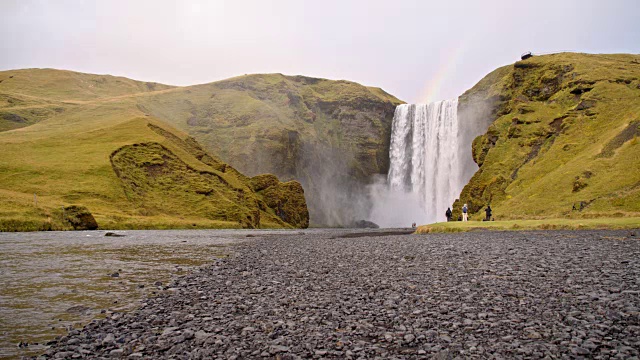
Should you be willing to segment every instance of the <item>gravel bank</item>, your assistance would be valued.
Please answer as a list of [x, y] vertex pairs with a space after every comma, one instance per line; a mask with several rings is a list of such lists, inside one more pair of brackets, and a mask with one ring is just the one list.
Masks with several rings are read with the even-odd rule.
[[168, 358], [172, 359], [243, 358], [455, 358], [522, 358], [560, 357], [621, 358], [638, 357], [640, 341], [640, 231], [547, 231], [543, 232], [484, 232], [453, 234], [340, 237], [334, 233], [262, 236], [238, 247], [235, 256], [178, 279], [164, 295], [147, 300], [139, 310], [98, 320], [60, 339], [41, 358]]

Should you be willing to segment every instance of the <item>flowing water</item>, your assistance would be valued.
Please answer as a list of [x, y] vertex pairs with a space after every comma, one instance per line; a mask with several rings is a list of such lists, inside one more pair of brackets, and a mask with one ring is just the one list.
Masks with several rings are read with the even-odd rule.
[[403, 225], [410, 221], [421, 223], [429, 223], [445, 220], [445, 212], [453, 203], [477, 168], [471, 157], [471, 143], [473, 139], [458, 121], [457, 111], [458, 103], [457, 99], [424, 104], [413, 104], [399, 105], [396, 109], [393, 121], [390, 148], [390, 169], [387, 177], [388, 195], [378, 195], [386, 205], [383, 211], [374, 211], [373, 218], [388, 226], [396, 226]]
[[[210, 262], [229, 253], [229, 245], [245, 240], [248, 234], [272, 233], [276, 231], [252, 231], [222, 230], [200, 231], [119, 231], [125, 237], [105, 237], [105, 231], [10, 233], [0, 233], [0, 358], [16, 358], [20, 356], [37, 354], [48, 341], [72, 328], [79, 328], [93, 318], [103, 316], [101, 312], [128, 310], [136, 306], [142, 298], [167, 290], [166, 286], [173, 275], [183, 274], [196, 267]], [[20, 342], [29, 343], [29, 347], [17, 347]]]

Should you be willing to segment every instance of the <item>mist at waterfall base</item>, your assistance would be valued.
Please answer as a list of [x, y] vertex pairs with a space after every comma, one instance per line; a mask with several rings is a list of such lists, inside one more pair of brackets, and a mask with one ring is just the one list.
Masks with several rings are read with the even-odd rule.
[[370, 219], [382, 227], [409, 227], [412, 223], [423, 224], [446, 221], [445, 210], [451, 206], [478, 167], [473, 160], [471, 146], [473, 139], [484, 131], [483, 127], [475, 124], [460, 124], [457, 114], [458, 100], [454, 99], [426, 104], [410, 104], [400, 105], [396, 108], [392, 126], [390, 149], [390, 168], [387, 177], [377, 178], [369, 188], [369, 195], [372, 201]]

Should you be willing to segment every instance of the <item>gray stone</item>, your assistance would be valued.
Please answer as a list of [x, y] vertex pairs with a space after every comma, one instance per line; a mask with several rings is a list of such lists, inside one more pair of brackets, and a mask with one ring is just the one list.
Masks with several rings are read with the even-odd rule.
[[639, 328], [632, 321], [638, 317], [637, 293], [640, 263], [636, 261], [621, 262], [640, 257], [640, 244], [637, 240], [613, 241], [627, 236], [627, 232], [607, 231], [486, 232], [398, 236], [340, 237], [341, 230], [319, 230], [310, 234], [274, 233], [258, 235], [234, 248], [234, 255], [175, 278], [165, 289], [173, 289], [145, 299], [141, 307], [128, 313], [108, 313], [108, 318], [90, 323], [81, 331], [73, 330], [45, 351], [45, 356], [68, 358], [78, 353], [87, 358], [109, 358], [117, 343], [132, 358], [297, 358], [513, 358], [576, 357], [605, 358], [638, 356]]

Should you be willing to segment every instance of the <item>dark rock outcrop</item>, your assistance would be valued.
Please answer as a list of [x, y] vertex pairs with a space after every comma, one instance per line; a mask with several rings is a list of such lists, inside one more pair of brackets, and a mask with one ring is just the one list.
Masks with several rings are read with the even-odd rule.
[[2, 119], [16, 123], [26, 123], [27, 121], [26, 119], [16, 114], [10, 113], [5, 113], [1, 115]]
[[376, 223], [366, 220], [357, 220], [359, 221], [355, 221], [352, 225], [352, 227], [357, 228], [370, 228], [375, 229], [379, 228], [379, 224], [378, 226]]
[[84, 206], [72, 205], [64, 207], [64, 220], [70, 224], [71, 224], [74, 230], [94, 230], [98, 228], [98, 225], [95, 219], [89, 210]]
[[309, 220], [304, 191], [298, 182], [292, 181], [283, 184], [274, 175], [264, 175], [251, 179], [238, 172], [233, 168], [206, 154], [193, 139], [181, 139], [157, 126], [153, 130], [162, 134], [175, 145], [190, 153], [197, 159], [213, 169], [209, 171], [195, 168], [191, 165], [186, 163], [171, 150], [160, 143], [143, 143], [124, 146], [111, 154], [112, 169], [120, 179], [127, 198], [139, 207], [143, 213], [148, 215], [163, 214], [178, 216], [205, 217], [211, 220], [234, 223], [244, 228], [279, 227], [296, 227], [307, 228]]
[[274, 210], [276, 215], [283, 221], [287, 222], [297, 227], [305, 228], [309, 226], [309, 210], [307, 210], [304, 194], [304, 190], [298, 181], [289, 181], [285, 183], [281, 183], [275, 175], [269, 174], [263, 174], [252, 177], [249, 181], [251, 188], [264, 199], [264, 203], [270, 208]]
[[122, 237], [126, 236], [126, 235], [110, 232], [105, 233], [105, 236], [108, 237]]

